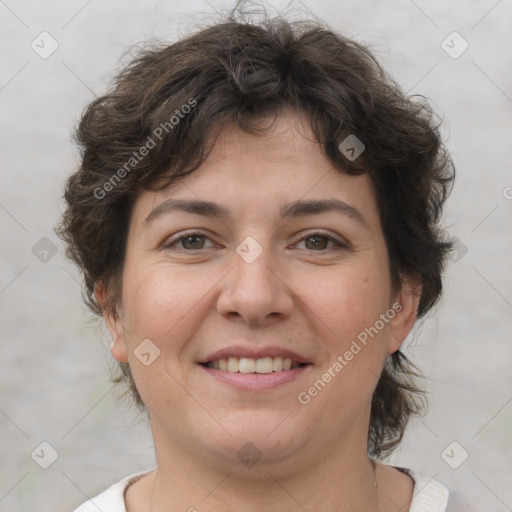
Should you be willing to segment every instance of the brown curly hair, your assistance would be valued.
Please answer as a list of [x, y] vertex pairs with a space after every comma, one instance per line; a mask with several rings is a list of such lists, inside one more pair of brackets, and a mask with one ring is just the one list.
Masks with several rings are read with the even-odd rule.
[[[355, 174], [367, 172], [374, 183], [389, 257], [391, 283], [398, 291], [404, 275], [418, 276], [422, 286], [417, 317], [423, 317], [438, 301], [442, 288], [442, 273], [451, 244], [439, 226], [442, 207], [454, 180], [454, 166], [439, 133], [440, 120], [423, 96], [407, 96], [381, 66], [368, 48], [339, 34], [320, 21], [289, 22], [281, 16], [253, 22], [238, 19], [236, 10], [220, 23], [213, 24], [173, 44], [154, 43], [140, 50], [117, 76], [109, 92], [93, 101], [85, 110], [74, 135], [81, 150], [81, 166], [66, 182], [64, 197], [67, 206], [55, 231], [66, 244], [66, 255], [79, 267], [84, 277], [83, 299], [93, 312], [101, 317], [106, 311], [116, 314], [115, 307], [121, 296], [121, 280], [131, 209], [139, 191], [159, 190], [197, 169], [207, 156], [222, 128], [231, 122], [250, 134], [262, 133], [258, 120], [265, 116], [277, 116], [287, 107], [306, 114], [318, 144], [340, 172]], [[378, 459], [390, 454], [401, 441], [409, 418], [425, 409], [418, 399], [423, 396], [413, 377], [422, 377], [416, 366], [398, 350], [388, 358], [373, 395], [367, 452]], [[364, 143], [365, 151], [353, 161], [344, 156], [338, 145], [351, 133]], [[117, 381], [126, 380], [137, 404], [144, 408], [127, 364], [121, 364]], [[95, 283], [102, 281], [109, 293], [103, 305], [94, 297]], [[155, 178], [165, 181], [157, 188]], [[179, 123], [173, 123], [172, 117], [179, 116]]]

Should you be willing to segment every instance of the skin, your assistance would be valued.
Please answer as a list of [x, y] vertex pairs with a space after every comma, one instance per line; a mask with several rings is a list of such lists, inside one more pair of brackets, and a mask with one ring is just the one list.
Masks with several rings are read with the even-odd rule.
[[[106, 314], [106, 322], [112, 337], [112, 355], [120, 362], [129, 362], [138, 389], [150, 415], [158, 468], [128, 487], [125, 497], [128, 512], [200, 510], [206, 512], [231, 510], [256, 511], [408, 511], [414, 484], [408, 476], [389, 466], [377, 464], [378, 491], [374, 486], [374, 473], [366, 451], [371, 399], [386, 357], [399, 349], [415, 322], [418, 303], [418, 283], [406, 277], [403, 288], [395, 294], [391, 287], [387, 253], [372, 182], [367, 175], [351, 176], [335, 169], [315, 141], [304, 116], [288, 111], [282, 114], [267, 134], [253, 137], [230, 125], [223, 131], [206, 162], [183, 180], [160, 192], [143, 192], [137, 197], [130, 221], [123, 277], [123, 291], [117, 315]], [[239, 390], [216, 380], [196, 363], [217, 350], [232, 345], [286, 347], [308, 358], [313, 365], [296, 380], [268, 390]], [[398, 301], [402, 308], [306, 406], [298, 402], [298, 394], [309, 389], [360, 334]], [[232, 216], [222, 220], [189, 213], [167, 213], [145, 226], [144, 219], [167, 198], [211, 200], [232, 210]], [[343, 201], [360, 211], [366, 225], [337, 211], [280, 220], [280, 206], [293, 201], [333, 198]], [[248, 236], [252, 236], [264, 250], [250, 265], [236, 253], [236, 247]], [[133, 354], [143, 339], [150, 339], [161, 353], [148, 367]], [[257, 465], [246, 467], [236, 454], [249, 441], [263, 454]], [[186, 229], [198, 229], [206, 238], [181, 240], [166, 249], [163, 244], [184, 235]], [[327, 238], [310, 239], [317, 231], [347, 245], [339, 248]], [[97, 300], [104, 301], [108, 291], [99, 282], [96, 288]]]

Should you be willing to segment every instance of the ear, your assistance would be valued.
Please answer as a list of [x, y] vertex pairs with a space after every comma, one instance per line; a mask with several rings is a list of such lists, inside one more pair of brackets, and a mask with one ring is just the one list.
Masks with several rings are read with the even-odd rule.
[[104, 305], [107, 299], [107, 290], [103, 282], [97, 282], [95, 285], [95, 295], [102, 307], [104, 314], [105, 322], [112, 338], [111, 348], [111, 352], [114, 358], [119, 362], [124, 363], [128, 362], [126, 342], [124, 336], [124, 330], [122, 322], [122, 319], [117, 312], [117, 306], [115, 312], [109, 311]]
[[387, 348], [387, 353], [391, 354], [400, 349], [407, 336], [411, 331], [417, 318], [418, 307], [422, 289], [420, 279], [414, 276], [404, 276], [402, 280], [402, 286], [400, 291], [396, 294], [391, 307], [396, 313], [394, 317], [390, 320], [390, 336]]

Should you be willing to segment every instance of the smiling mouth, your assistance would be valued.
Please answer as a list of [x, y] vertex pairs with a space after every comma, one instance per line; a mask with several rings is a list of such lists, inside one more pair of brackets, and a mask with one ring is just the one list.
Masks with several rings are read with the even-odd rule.
[[293, 370], [310, 364], [306, 363], [301, 363], [294, 361], [290, 358], [284, 358], [280, 357], [267, 357], [255, 359], [256, 358], [234, 357], [224, 358], [207, 362], [202, 365], [208, 368], [233, 373], [244, 373], [249, 374], [253, 373], [260, 374], [267, 374], [275, 372], [280, 372]]

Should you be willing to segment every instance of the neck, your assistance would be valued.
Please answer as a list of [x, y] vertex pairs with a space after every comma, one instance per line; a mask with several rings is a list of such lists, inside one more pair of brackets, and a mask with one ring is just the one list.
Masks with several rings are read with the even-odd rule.
[[307, 463], [302, 467], [298, 464], [265, 464], [263, 459], [249, 471], [241, 472], [238, 468], [213, 470], [211, 464], [200, 461], [171, 457], [169, 461], [174, 462], [159, 461], [158, 468], [146, 482], [145, 503], [151, 502], [150, 512], [217, 512], [231, 510], [283, 512], [309, 510], [321, 510], [343, 512], [362, 510], [369, 512], [383, 512], [379, 506], [378, 474], [365, 452], [356, 454], [348, 453], [344, 455], [337, 452], [320, 459], [307, 459]]

